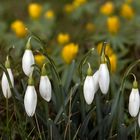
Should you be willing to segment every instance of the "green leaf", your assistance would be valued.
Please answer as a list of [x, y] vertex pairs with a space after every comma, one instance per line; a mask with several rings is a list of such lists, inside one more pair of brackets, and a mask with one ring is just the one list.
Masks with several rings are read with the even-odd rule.
[[70, 97], [72, 97], [75, 93], [79, 86], [79, 84], [74, 84], [76, 85], [72, 88], [70, 92], [65, 99], [64, 103], [64, 106], [63, 105], [61, 107], [58, 112], [56, 117], [54, 121], [54, 123], [57, 123], [60, 118], [62, 113], [63, 113], [64, 109], [65, 108], [63, 107], [67, 105], [70, 99]]

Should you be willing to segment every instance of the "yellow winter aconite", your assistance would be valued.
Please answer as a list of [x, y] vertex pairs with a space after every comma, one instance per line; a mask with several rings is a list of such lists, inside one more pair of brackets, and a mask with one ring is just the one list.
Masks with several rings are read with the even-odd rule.
[[17, 37], [21, 37], [21, 38], [26, 36], [27, 32], [26, 28], [24, 24], [21, 20], [17, 20], [15, 21], [11, 24], [11, 28], [15, 33]]
[[95, 25], [94, 24], [89, 22], [89, 23], [86, 24], [86, 27], [85, 27], [88, 32], [93, 32], [95, 29]]
[[38, 19], [40, 17], [42, 10], [42, 6], [40, 4], [36, 3], [33, 3], [29, 4], [28, 8], [28, 12], [31, 18], [36, 19]]
[[111, 71], [113, 74], [116, 70], [117, 66], [117, 56], [114, 52], [110, 57], [109, 55], [110, 64], [111, 62]]
[[66, 33], [60, 33], [59, 35], [58, 33], [57, 39], [58, 43], [62, 45], [63, 44], [65, 44], [69, 42], [70, 40], [70, 35]]
[[47, 11], [46, 11], [44, 16], [45, 16], [46, 19], [53, 19], [54, 17], [54, 11], [53, 10], [49, 10]]
[[75, 8], [85, 4], [87, 1], [88, 0], [74, 0], [73, 3], [73, 5]]
[[77, 54], [79, 49], [77, 44], [72, 43], [68, 43], [70, 44], [65, 45], [63, 49], [62, 50], [62, 57], [64, 61], [68, 64], [70, 64], [74, 58], [75, 58]]
[[114, 4], [111, 2], [106, 2], [105, 4], [100, 7], [100, 12], [105, 15], [111, 15], [114, 11]]
[[64, 6], [64, 10], [66, 13], [70, 13], [74, 11], [74, 9], [75, 9], [73, 4], [67, 4]]
[[[106, 50], [105, 51], [108, 56], [111, 56], [113, 53], [113, 51], [109, 44], [106, 45]], [[99, 55], [101, 52], [102, 47], [103, 43], [98, 43], [97, 46], [97, 51]]]
[[35, 56], [35, 60], [36, 64], [40, 67], [42, 67], [46, 60], [46, 57], [44, 55], [40, 54], [36, 54]]
[[[107, 56], [108, 56], [110, 61], [111, 67], [111, 71], [113, 74], [116, 70], [117, 66], [117, 55], [112, 51], [114, 50], [110, 47], [109, 43], [106, 47], [106, 51], [105, 51]], [[102, 43], [99, 43], [97, 46], [97, 50], [98, 54], [100, 54], [102, 46]]]
[[107, 22], [108, 31], [113, 34], [116, 34], [119, 30], [120, 26], [120, 22], [118, 17], [116, 16], [111, 16], [113, 17], [108, 17]]
[[132, 7], [128, 4], [123, 4], [121, 8], [121, 14], [124, 18], [128, 19], [132, 19], [134, 16], [134, 11]]

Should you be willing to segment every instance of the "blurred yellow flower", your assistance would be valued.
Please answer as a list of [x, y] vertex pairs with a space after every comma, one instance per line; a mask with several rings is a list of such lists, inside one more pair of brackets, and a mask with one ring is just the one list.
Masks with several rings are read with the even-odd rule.
[[120, 22], [118, 17], [116, 16], [111, 16], [113, 17], [108, 17], [107, 22], [108, 31], [113, 34], [117, 33], [120, 27]]
[[[106, 51], [105, 49], [106, 55], [111, 56], [113, 53], [113, 51], [109, 44], [106, 45]], [[102, 47], [103, 43], [98, 43], [97, 46], [97, 51], [99, 55], [101, 52]]]
[[130, 3], [129, 4], [133, 2], [133, 0], [126, 0], [126, 3]]
[[89, 23], [86, 24], [86, 27], [85, 27], [88, 32], [93, 32], [95, 29], [95, 25], [94, 24], [89, 22]]
[[106, 2], [105, 4], [100, 7], [100, 12], [105, 15], [109, 15], [113, 13], [114, 11], [114, 4], [111, 2]]
[[[109, 58], [111, 66], [111, 71], [112, 73], [116, 71], [117, 65], [117, 56], [113, 51], [113, 50], [109, 44], [107, 44], [105, 52], [106, 54]], [[99, 55], [101, 53], [102, 43], [98, 43], [100, 44], [97, 44], [97, 51]]]
[[132, 19], [134, 16], [134, 11], [130, 5], [128, 4], [123, 4], [121, 8], [121, 14], [124, 18], [128, 19]]
[[54, 17], [54, 11], [53, 10], [49, 10], [47, 11], [46, 11], [44, 16], [45, 16], [46, 19], [53, 19]]
[[74, 11], [74, 9], [75, 9], [73, 4], [67, 4], [64, 6], [64, 10], [66, 13], [70, 13]]
[[87, 1], [88, 0], [73, 0], [73, 6], [76, 8], [80, 6], [85, 4]]
[[60, 33], [59, 35], [58, 33], [57, 40], [59, 44], [64, 44], [69, 42], [70, 40], [70, 35], [66, 33]]
[[109, 58], [111, 66], [111, 71], [113, 74], [116, 70], [117, 66], [117, 56], [114, 52], [110, 57], [109, 55]]
[[76, 56], [79, 50], [78, 45], [73, 43], [68, 43], [70, 44], [65, 45], [63, 49], [62, 50], [62, 57], [64, 61], [68, 64], [70, 64], [72, 61]]
[[31, 18], [36, 19], [38, 19], [40, 17], [42, 10], [42, 6], [40, 4], [36, 3], [33, 3], [29, 4], [28, 8], [28, 12]]
[[21, 37], [21, 38], [26, 36], [27, 35], [27, 31], [25, 26], [23, 22], [20, 20], [16, 20], [11, 24], [11, 28], [15, 33], [17, 37]]
[[46, 60], [46, 57], [44, 55], [40, 54], [36, 54], [35, 56], [35, 60], [36, 64], [40, 67], [42, 67]]

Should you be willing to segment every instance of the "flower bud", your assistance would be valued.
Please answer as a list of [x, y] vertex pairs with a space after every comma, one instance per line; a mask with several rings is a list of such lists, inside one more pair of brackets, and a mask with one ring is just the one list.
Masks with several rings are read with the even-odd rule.
[[47, 75], [45, 67], [45, 63], [42, 68], [42, 72], [39, 85], [39, 91], [42, 98], [48, 102], [51, 100], [51, 92], [52, 90], [51, 83]]
[[110, 79], [109, 75], [109, 71], [106, 63], [102, 63], [101, 65], [100, 63], [99, 72], [99, 84], [101, 91], [103, 94], [107, 94], [109, 87]]
[[89, 63], [88, 62], [89, 67], [87, 71], [87, 74], [86, 79], [85, 79], [83, 88], [84, 96], [86, 102], [89, 106], [91, 104], [94, 98], [95, 91], [93, 78], [92, 74], [93, 76], [93, 73]]
[[[9, 82], [5, 73], [6, 72], [3, 72], [1, 84], [2, 88], [3, 96], [4, 94], [5, 98], [10, 98], [12, 94], [11, 93]], [[14, 86], [14, 79], [10, 66], [10, 61], [8, 56], [7, 59], [5, 63], [5, 66], [7, 70], [9, 76], [12, 86]]]
[[85, 100], [88, 105], [90, 105], [92, 102], [94, 98], [95, 90], [93, 85], [94, 85], [93, 77], [91, 76], [87, 76], [84, 82], [84, 88], [83, 86], [84, 96]]
[[138, 88], [135, 86], [137, 86], [137, 82], [135, 81], [134, 81], [132, 90], [131, 91], [129, 98], [129, 112], [132, 117], [136, 117], [139, 111], [140, 105], [140, 97]]
[[34, 82], [32, 76], [33, 75], [30, 75], [27, 88], [25, 93], [24, 100], [24, 105], [26, 112], [29, 117], [32, 117], [34, 114], [36, 109], [37, 101], [37, 94], [34, 86]]
[[22, 61], [22, 68], [24, 73], [28, 76], [33, 72], [33, 68], [32, 65], [35, 64], [34, 56], [33, 55], [30, 44], [30, 39], [31, 39], [30, 37], [26, 45], [26, 49], [23, 56]]

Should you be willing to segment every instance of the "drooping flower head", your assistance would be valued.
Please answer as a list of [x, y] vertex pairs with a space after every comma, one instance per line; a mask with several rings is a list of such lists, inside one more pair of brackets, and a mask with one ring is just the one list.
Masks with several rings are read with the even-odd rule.
[[99, 86], [101, 90], [101, 91], [103, 94], [107, 94], [108, 90], [109, 90], [109, 86], [110, 80], [109, 72], [106, 60], [105, 52], [105, 48], [107, 43], [105, 42], [104, 41], [103, 47], [101, 53], [100, 60], [99, 75]]
[[45, 66], [47, 65], [44, 64], [42, 68], [41, 77], [40, 76], [39, 90], [41, 97], [48, 102], [51, 100], [51, 96], [52, 92], [51, 94], [52, 90], [51, 83], [47, 75], [47, 72]]
[[130, 115], [133, 117], [136, 117], [139, 111], [140, 105], [140, 97], [138, 88], [138, 84], [136, 80], [136, 77], [133, 83], [133, 85], [129, 98], [129, 107], [128, 107]]
[[27, 42], [25, 51], [23, 55], [22, 62], [22, 67], [23, 71], [25, 74], [25, 75], [29, 76], [33, 71], [33, 66], [31, 65], [35, 64], [35, 62], [33, 54], [31, 48], [31, 43], [30, 45], [31, 36], [28, 40], [28, 42]]
[[92, 102], [94, 98], [95, 93], [96, 91], [94, 90], [96, 90], [94, 86], [94, 82], [92, 69], [91, 68], [89, 63], [89, 67], [87, 71], [87, 75], [85, 81], [84, 82], [83, 91], [85, 100], [88, 105], [90, 105]]
[[[8, 80], [7, 76], [5, 72], [3, 72], [1, 84], [2, 88], [2, 91], [5, 98], [10, 98], [12, 95], [11, 91], [10, 86], [14, 87], [14, 81], [13, 72], [12, 74], [10, 63], [9, 56], [7, 56], [7, 58], [5, 62], [5, 66], [6, 68], [10, 79]], [[9, 83], [10, 82], [12, 83]]]
[[32, 73], [29, 77], [28, 81], [28, 85], [25, 93], [24, 100], [24, 104], [25, 110], [28, 116], [31, 117], [34, 115], [36, 109], [37, 101], [37, 95], [34, 85], [34, 80], [32, 76]]

